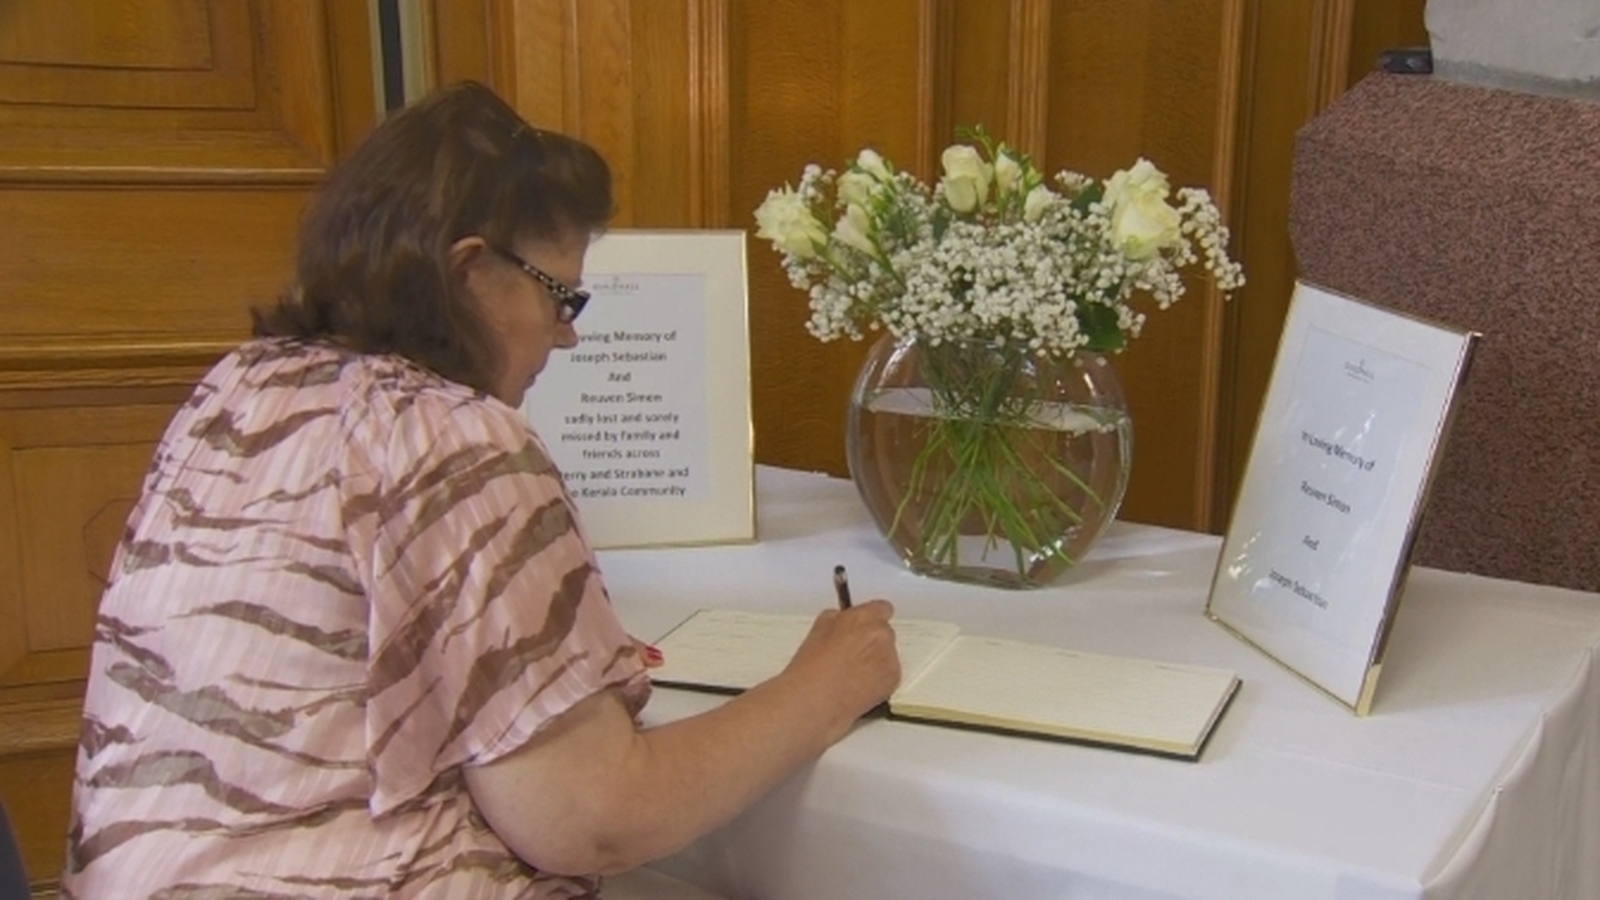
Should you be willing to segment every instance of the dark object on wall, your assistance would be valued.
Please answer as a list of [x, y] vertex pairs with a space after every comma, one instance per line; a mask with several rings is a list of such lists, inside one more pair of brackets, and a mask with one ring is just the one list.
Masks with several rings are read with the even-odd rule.
[[406, 102], [403, 41], [398, 0], [379, 0], [376, 6], [379, 36], [379, 47], [382, 94], [381, 103], [385, 113], [391, 113], [403, 107]]
[[1390, 48], [1379, 55], [1376, 68], [1380, 71], [1395, 74], [1431, 74], [1433, 70], [1433, 61], [1431, 50], [1425, 47]]
[[1600, 592], [1600, 327], [1600, 104], [1374, 72], [1298, 134], [1291, 197], [1291, 234], [1302, 279], [1388, 307], [1483, 333], [1421, 527], [1415, 558], [1417, 564]]
[[22, 864], [16, 837], [3, 805], [0, 805], [0, 900], [28, 900], [30, 893], [27, 877]]

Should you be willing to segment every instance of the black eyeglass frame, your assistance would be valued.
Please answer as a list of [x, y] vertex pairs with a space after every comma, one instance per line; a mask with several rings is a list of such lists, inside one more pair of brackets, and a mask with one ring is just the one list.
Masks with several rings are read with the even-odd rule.
[[494, 252], [520, 268], [548, 291], [557, 305], [557, 320], [563, 324], [570, 324], [576, 320], [592, 297], [589, 292], [573, 288], [563, 283], [551, 275], [528, 262], [512, 251], [495, 243], [485, 241], [485, 245]]

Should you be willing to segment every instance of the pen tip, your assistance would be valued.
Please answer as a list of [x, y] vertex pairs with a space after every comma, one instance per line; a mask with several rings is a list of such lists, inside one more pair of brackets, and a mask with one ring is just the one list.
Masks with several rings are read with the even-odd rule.
[[843, 565], [836, 565], [833, 570], [835, 576], [841, 576], [845, 574], [846, 570]]

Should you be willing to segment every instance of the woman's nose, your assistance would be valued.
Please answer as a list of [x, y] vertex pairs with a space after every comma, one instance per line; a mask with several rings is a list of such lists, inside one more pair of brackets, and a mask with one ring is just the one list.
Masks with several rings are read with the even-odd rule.
[[556, 334], [556, 346], [566, 350], [577, 346], [579, 342], [578, 335], [573, 323], [558, 323]]

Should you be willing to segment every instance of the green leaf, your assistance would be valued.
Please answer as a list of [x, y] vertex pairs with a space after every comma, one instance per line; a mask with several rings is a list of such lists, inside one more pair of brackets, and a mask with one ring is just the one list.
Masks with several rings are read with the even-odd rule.
[[1078, 214], [1087, 213], [1090, 206], [1103, 198], [1104, 188], [1101, 183], [1096, 182], [1089, 185], [1072, 199], [1071, 206]]
[[1119, 351], [1125, 347], [1127, 341], [1118, 325], [1118, 314], [1113, 308], [1094, 303], [1080, 303], [1077, 310], [1077, 317], [1080, 329], [1089, 339], [1086, 349], [1098, 352], [1112, 352]]

